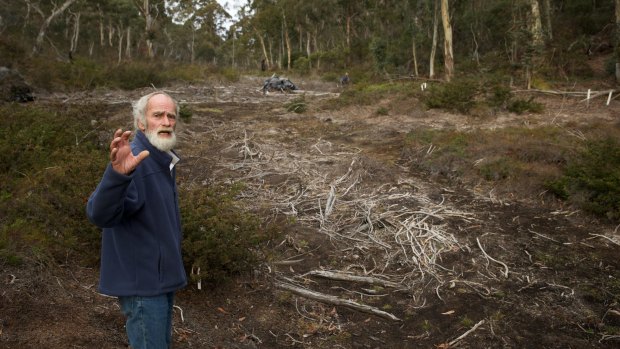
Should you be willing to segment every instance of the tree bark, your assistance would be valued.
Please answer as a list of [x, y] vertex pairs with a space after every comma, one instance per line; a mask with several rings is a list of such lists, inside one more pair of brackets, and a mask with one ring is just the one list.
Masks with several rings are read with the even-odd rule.
[[546, 29], [548, 41], [553, 39], [552, 16], [553, 12], [552, 6], [550, 0], [544, 0], [544, 7], [545, 17], [547, 29]]
[[154, 58], [153, 42], [152, 37], [154, 34], [155, 16], [151, 13], [151, 9], [150, 5], [149, 0], [143, 0], [141, 5], [135, 0], [138, 7], [145, 19], [145, 30], [146, 38], [145, 40], [147, 48], [147, 54], [148, 58]]
[[81, 14], [79, 11], [78, 13], [73, 15], [74, 19], [73, 33], [72, 34], [70, 42], [70, 54], [72, 54], [77, 50], [77, 46], [79, 37], [80, 27], [80, 22]]
[[530, 31], [532, 35], [532, 44], [536, 47], [544, 47], [544, 37], [542, 28], [542, 24], [539, 5], [537, 0], [530, 0], [532, 18], [531, 19], [531, 27]]
[[432, 45], [431, 49], [429, 67], [429, 78], [434, 78], [435, 74], [434, 67], [434, 63], [436, 54], [436, 50], [438, 38], [438, 16], [439, 0], [434, 0], [434, 8], [433, 31]]
[[40, 54], [41, 50], [44, 38], [45, 38], [46, 32], [49, 27], [51, 23], [56, 17], [62, 13], [77, 0], [66, 0], [59, 8], [55, 7], [51, 14], [45, 19], [40, 29], [36, 39], [35, 45], [33, 46], [32, 55]]
[[442, 20], [444, 32], [444, 55], [445, 77], [446, 81], [450, 82], [454, 73], [454, 61], [452, 39], [452, 29], [450, 21], [449, 8], [448, 0], [441, 0], [441, 8]]
[[615, 32], [616, 36], [615, 51], [615, 58], [616, 62], [615, 67], [615, 71], [616, 83], [620, 85], [620, 0], [615, 0], [615, 16], [616, 28]]

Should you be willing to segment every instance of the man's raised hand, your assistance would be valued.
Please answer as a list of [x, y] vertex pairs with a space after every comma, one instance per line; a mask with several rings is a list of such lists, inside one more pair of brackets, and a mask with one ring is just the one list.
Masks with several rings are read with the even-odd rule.
[[113, 169], [121, 174], [127, 175], [134, 171], [138, 164], [149, 155], [149, 151], [145, 150], [140, 153], [136, 156], [132, 155], [129, 140], [132, 131], [122, 131], [122, 129], [117, 129], [114, 134], [114, 138], [110, 145], [110, 158]]

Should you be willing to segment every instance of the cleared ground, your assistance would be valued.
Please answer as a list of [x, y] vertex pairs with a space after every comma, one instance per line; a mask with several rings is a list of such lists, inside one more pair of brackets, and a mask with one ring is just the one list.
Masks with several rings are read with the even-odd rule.
[[[286, 108], [302, 94], [261, 93], [261, 78], [243, 78], [238, 84], [170, 87], [167, 91], [194, 110], [192, 121], [179, 129], [181, 164], [178, 184], [246, 182], [243, 203], [267, 219], [285, 219], [289, 224], [281, 239], [270, 243], [271, 257], [252, 274], [224, 287], [199, 291], [194, 283], [178, 294], [175, 316], [175, 348], [612, 348], [620, 344], [620, 274], [618, 258], [620, 238], [614, 228], [576, 211], [546, 202], [538, 196], [497, 194], [492, 185], [463, 185], [421, 172], [403, 150], [404, 139], [411, 129], [427, 127], [462, 130], [491, 129], [513, 126], [539, 127], [552, 125], [569, 130], [585, 123], [601, 123], [617, 128], [618, 101], [606, 108], [601, 100], [589, 107], [577, 101], [551, 97], [544, 99], [546, 113], [522, 116], [507, 114], [481, 119], [424, 109], [416, 99], [409, 102], [381, 100], [367, 107], [325, 108], [324, 100], [337, 97], [340, 90], [333, 84], [295, 80], [305, 92], [306, 112], [298, 114]], [[8, 269], [0, 274], [0, 348], [126, 348], [123, 320], [115, 300], [96, 293], [97, 271], [68, 262], [50, 274]], [[119, 126], [130, 127], [129, 102], [146, 91], [46, 96], [38, 102], [90, 103], [105, 100]], [[388, 113], [375, 112], [384, 105]]]

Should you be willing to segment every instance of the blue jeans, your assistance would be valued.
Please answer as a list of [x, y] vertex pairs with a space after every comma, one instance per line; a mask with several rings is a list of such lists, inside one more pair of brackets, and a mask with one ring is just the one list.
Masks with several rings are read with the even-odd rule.
[[174, 296], [174, 291], [163, 295], [148, 297], [135, 296], [119, 297], [119, 302], [123, 313], [126, 317], [126, 330], [130, 345], [132, 349], [168, 349], [171, 343], [172, 321], [172, 316]]

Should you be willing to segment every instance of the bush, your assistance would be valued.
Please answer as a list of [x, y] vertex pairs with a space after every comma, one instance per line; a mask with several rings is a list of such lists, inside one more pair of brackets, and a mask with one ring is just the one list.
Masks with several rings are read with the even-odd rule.
[[[276, 235], [274, 227], [263, 226], [258, 216], [243, 210], [235, 198], [242, 188], [238, 186], [230, 187], [212, 187], [184, 188], [180, 192], [180, 200], [184, 237], [183, 245], [185, 262], [188, 270], [195, 271], [191, 274], [193, 281], [202, 280], [211, 283], [221, 283], [233, 276], [248, 271], [258, 262], [259, 258], [257, 247], [261, 242], [269, 240]], [[196, 274], [199, 269], [201, 274]]]
[[507, 106], [507, 110], [514, 113], [518, 114], [522, 114], [528, 111], [534, 113], [540, 113], [544, 110], [544, 106], [540, 103], [534, 101], [532, 96], [529, 100], [517, 99], [509, 102]]
[[38, 107], [8, 104], [0, 107], [0, 113], [11, 116], [4, 120], [0, 128], [0, 179], [2, 186], [0, 193], [0, 246], [0, 262], [14, 263], [28, 256], [39, 256], [41, 260], [64, 259], [69, 255], [77, 255], [90, 262], [94, 261], [91, 253], [81, 253], [75, 251], [91, 251], [98, 245], [100, 236], [98, 229], [88, 222], [85, 212], [85, 202], [95, 187], [107, 160], [107, 153], [101, 150], [90, 117], [102, 110], [105, 106], [75, 107], [61, 105]]
[[607, 217], [613, 220], [620, 220], [620, 144], [614, 139], [609, 138], [602, 140], [589, 142], [584, 150], [572, 161], [568, 163], [562, 176], [555, 180], [548, 182], [547, 186], [550, 190], [561, 198], [567, 199], [588, 212]]
[[475, 96], [479, 93], [479, 89], [476, 83], [470, 80], [462, 79], [464, 80], [456, 80], [452, 82], [443, 84], [434, 84], [428, 89], [429, 93], [423, 98], [424, 102], [428, 108], [440, 108], [467, 114], [476, 105]]
[[129, 63], [113, 67], [108, 73], [110, 83], [115, 87], [127, 90], [131, 90], [146, 87], [154, 86], [160, 88], [168, 81], [164, 74], [165, 69], [159, 64]]
[[304, 113], [307, 109], [307, 104], [304, 96], [302, 96], [294, 99], [290, 102], [285, 104], [287, 111], [291, 112], [300, 113]]

